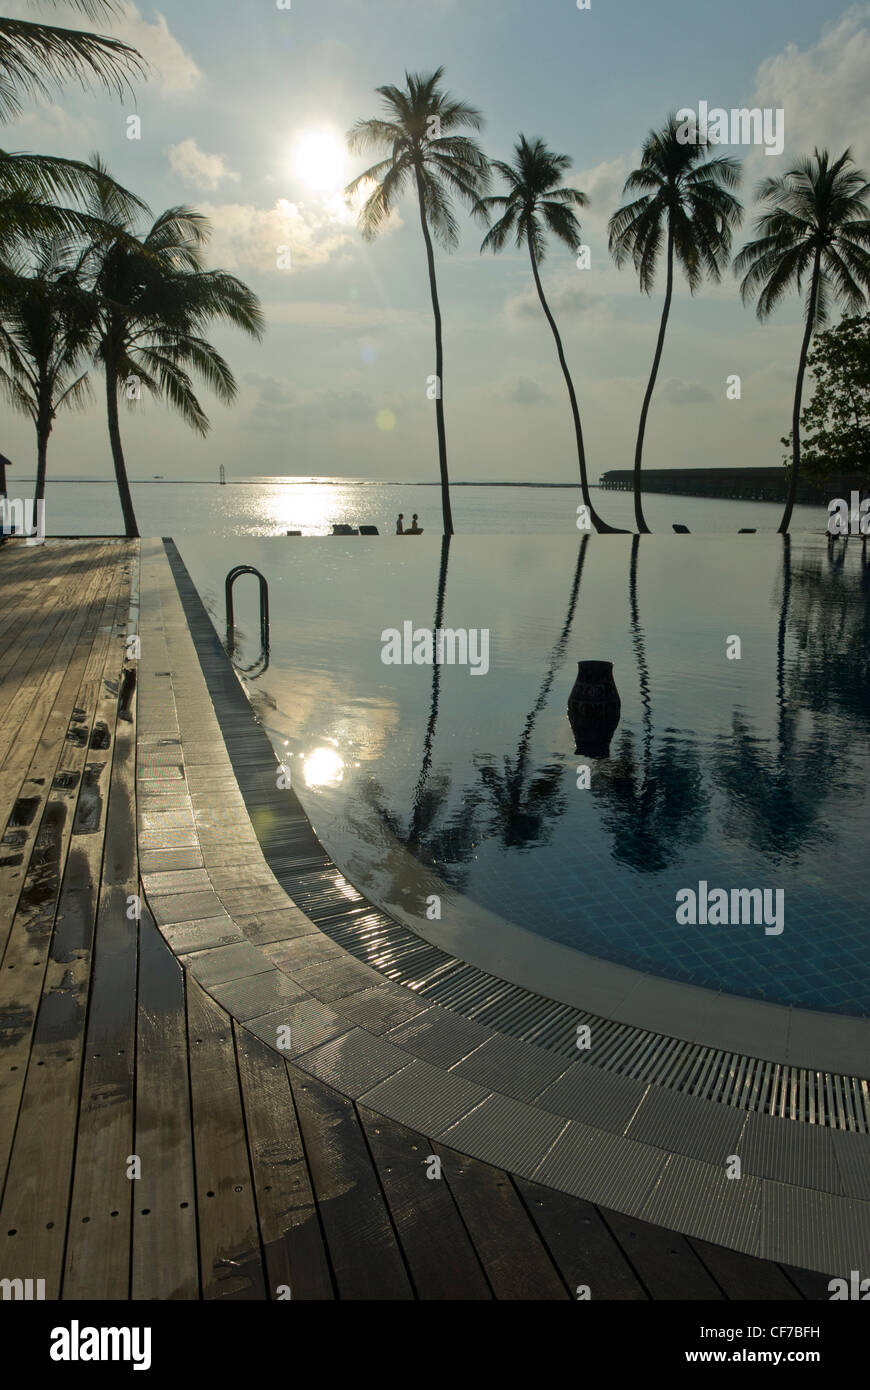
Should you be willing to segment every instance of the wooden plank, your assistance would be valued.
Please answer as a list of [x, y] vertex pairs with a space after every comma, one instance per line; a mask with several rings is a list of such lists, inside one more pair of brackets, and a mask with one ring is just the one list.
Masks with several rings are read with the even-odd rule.
[[55, 603], [42, 608], [39, 621], [29, 625], [22, 639], [0, 663], [0, 674], [6, 702], [0, 721], [0, 761], [5, 760], [44, 676], [50, 669], [58, 648], [62, 645], [70, 620], [80, 608], [80, 596], [83, 582], [99, 579], [99, 570], [96, 563], [88, 566], [87, 575], [64, 575], [63, 588], [54, 597]]
[[578, 1288], [587, 1286], [591, 1300], [647, 1301], [650, 1296], [594, 1205], [586, 1201], [515, 1176], [513, 1182], [573, 1297], [579, 1298]]
[[729, 1300], [756, 1301], [800, 1301], [802, 1296], [791, 1281], [775, 1263], [750, 1256], [699, 1239], [689, 1238], [689, 1244]]
[[288, 1072], [338, 1293], [340, 1299], [398, 1301], [413, 1299], [413, 1290], [360, 1122], [352, 1101], [288, 1064]]
[[[29, 869], [32, 852], [39, 832], [45, 807], [53, 790], [62, 790], [70, 806], [74, 808], [85, 753], [66, 737], [93, 642], [109, 599], [95, 579], [92, 594], [83, 594], [81, 631], [62, 677], [52, 708], [41, 731], [34, 730], [34, 750], [21, 775], [13, 777], [6, 788], [0, 773], [0, 817], [6, 829], [0, 861], [0, 954], [5, 948], [13, 914]], [[19, 796], [27, 813], [17, 816], [14, 831], [9, 825], [13, 807], [17, 807]], [[22, 739], [23, 761], [31, 751]], [[62, 774], [62, 784], [59, 789], [55, 779]]]
[[[98, 790], [111, 750], [88, 748], [89, 734], [98, 715], [110, 719], [118, 700], [106, 688], [101, 675], [121, 660], [120, 639], [116, 639], [117, 652], [113, 653], [106, 633], [97, 633], [77, 697], [85, 731], [84, 747], [71, 746], [65, 757], [81, 766], [86, 759], [90, 786], [83, 797], [81, 783], [71, 790], [53, 786], [41, 823], [29, 869], [14, 916], [0, 976], [0, 1032], [9, 1066], [0, 1071], [0, 1188], [4, 1180], [19, 1104], [28, 1081], [37, 1086], [42, 1073], [33, 1069], [50, 1061], [59, 1032], [76, 1045], [59, 1051], [78, 1056], [84, 1039], [76, 1034], [73, 1019], [78, 1008], [84, 1025], [92, 937], [103, 849], [104, 809]], [[45, 1056], [29, 1056], [39, 1009], [43, 1013]], [[123, 596], [123, 575], [118, 573], [105, 601], [116, 606]], [[95, 651], [103, 662], [100, 680], [87, 680]]]
[[[80, 793], [64, 869], [62, 824], [52, 843], [44, 899], [27, 915], [22, 942], [17, 912], [6, 957], [23, 966], [27, 950], [37, 953], [37, 965], [47, 944], [49, 951], [35, 1027], [31, 1018], [37, 1009], [28, 1002], [42, 972], [37, 969], [19, 971], [19, 991], [25, 1014], [19, 1020], [15, 1050], [21, 1051], [33, 1027], [33, 1038], [22, 1086], [19, 1073], [0, 1093], [5, 1141], [1, 1158], [4, 1163], [8, 1149], [10, 1108], [14, 1112], [17, 1091], [21, 1096], [3, 1197], [3, 1218], [18, 1232], [17, 1257], [37, 1269], [45, 1279], [47, 1297], [58, 1297], [68, 1210], [90, 967], [90, 953], [96, 911], [105, 824], [105, 808], [99, 799], [84, 806]], [[99, 712], [103, 681], [87, 679], [99, 652], [104, 669], [119, 658], [107, 641], [96, 641], [85, 674], [91, 710]], [[98, 774], [112, 751], [108, 749], [89, 749], [89, 757]], [[117, 574], [116, 603], [124, 592]], [[57, 899], [57, 879], [63, 870], [63, 883]], [[45, 1147], [45, 1133], [52, 1134], [52, 1145]], [[1, 985], [11, 973], [5, 969], [0, 976]]]
[[268, 1296], [274, 1300], [280, 1287], [288, 1287], [292, 1300], [329, 1300], [335, 1297], [324, 1240], [285, 1064], [273, 1049], [239, 1025], [234, 1024], [247, 1134], [254, 1180], [260, 1231], [266, 1267]]
[[601, 1215], [654, 1300], [720, 1301], [724, 1296], [722, 1290], [707, 1270], [684, 1236], [613, 1211], [599, 1208]]
[[[48, 553], [33, 559], [25, 558], [27, 552], [22, 548], [14, 574], [11, 567], [4, 565], [0, 590], [0, 659], [18, 641], [42, 602], [50, 584], [57, 584], [68, 562], [55, 547], [51, 547]], [[5, 553], [5, 548], [0, 547], [0, 552]]]
[[830, 1276], [782, 1264], [781, 1270], [793, 1283], [801, 1295], [803, 1299], [813, 1301], [829, 1301], [831, 1297], [829, 1286]]
[[201, 1279], [203, 1298], [264, 1299], [266, 1292], [253, 1193], [253, 1184], [244, 1131], [242, 1104], [230, 1017], [187, 975], [188, 1028]]
[[132, 1272], [131, 1295], [134, 1300], [170, 1299], [175, 1300], [198, 1299], [200, 1291], [184, 975], [146, 908], [140, 922], [135, 1134], [134, 1147], [141, 1161], [142, 1178], [135, 1183], [132, 1234]]
[[435, 1142], [431, 1152], [442, 1158], [442, 1176], [448, 1183], [496, 1298], [506, 1300], [543, 1301], [568, 1299], [571, 1295], [508, 1175], [496, 1169]]
[[2, 589], [2, 629], [0, 633], [0, 685], [10, 659], [7, 654], [19, 647], [22, 634], [28, 631], [33, 622], [33, 617], [41, 608], [50, 606], [64, 582], [64, 575], [69, 571], [69, 559], [53, 547], [37, 556], [33, 548], [29, 554], [22, 546], [15, 579], [5, 573]]
[[128, 899], [139, 894], [135, 799], [135, 719], [115, 724], [102, 872], [89, 1003], [81, 1097], [78, 1112], [76, 1149], [62, 1294], [68, 1299], [120, 1299], [129, 1296], [130, 1223], [135, 1182], [128, 1175], [128, 1160], [133, 1158], [138, 920], [127, 916]]
[[426, 1176], [431, 1147], [423, 1136], [358, 1104], [357, 1109], [399, 1238], [417, 1298], [427, 1300], [492, 1300], [493, 1294], [446, 1181]]

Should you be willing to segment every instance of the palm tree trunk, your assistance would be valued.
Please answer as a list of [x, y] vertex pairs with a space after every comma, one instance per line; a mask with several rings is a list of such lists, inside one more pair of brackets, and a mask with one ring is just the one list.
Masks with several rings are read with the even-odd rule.
[[634, 466], [634, 494], [636, 523], [639, 533], [650, 533], [643, 515], [641, 495], [641, 470], [644, 439], [648, 413], [662, 355], [673, 290], [673, 273], [674, 251], [672, 228], [669, 223], [667, 247], [667, 268], [666, 291], [657, 344], [650, 377], [642, 406], [637, 439]]
[[450, 498], [443, 399], [443, 358], [442, 321], [436, 281], [434, 254], [425, 211], [420, 173], [418, 169], [416, 177], [421, 224], [426, 250], [430, 289], [435, 327], [436, 363], [436, 389], [435, 406], [439, 456], [444, 534], [451, 536], [454, 532]]
[[591, 500], [588, 483], [585, 449], [578, 405], [572, 379], [567, 364], [559, 331], [546, 299], [541, 282], [531, 237], [528, 242], [534, 280], [541, 305], [552, 332], [556, 344], [558, 357], [569, 395], [576, 436], [583, 502], [598, 533], [616, 533], [619, 528], [613, 528], [598, 515]]
[[117, 373], [114, 367], [106, 365], [107, 406], [108, 428], [116, 478], [124, 523], [125, 533], [128, 538], [135, 538], [139, 536], [126, 469], [120, 433], [117, 395], [118, 387]]
[[38, 527], [38, 503], [44, 500], [46, 483], [47, 448], [51, 429], [51, 425], [46, 426], [41, 423], [37, 428], [37, 472], [32, 509], [31, 532], [36, 535]]
[[791, 474], [784, 513], [778, 529], [781, 535], [788, 532], [796, 496], [800, 462], [800, 418], [802, 398], [802, 390], [810, 344], [815, 323], [816, 308], [820, 275], [820, 253], [817, 249], [814, 263], [805, 330], [802, 345], [797, 377], [793, 409], [793, 457]]

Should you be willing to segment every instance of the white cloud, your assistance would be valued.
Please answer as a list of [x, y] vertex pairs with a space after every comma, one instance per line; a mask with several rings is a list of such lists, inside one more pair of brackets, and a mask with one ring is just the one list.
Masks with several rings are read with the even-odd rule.
[[786, 146], [784, 156], [778, 160], [752, 148], [753, 171], [768, 174], [783, 167], [782, 159], [790, 161], [797, 153], [811, 153], [814, 146], [827, 146], [837, 155], [850, 144], [860, 163], [870, 159], [870, 83], [866, 80], [870, 65], [870, 5], [854, 6], [824, 32], [816, 43], [803, 51], [792, 43], [759, 65], [752, 105], [784, 108]]
[[168, 151], [170, 165], [173, 171], [186, 182], [200, 189], [214, 190], [223, 180], [238, 182], [241, 175], [228, 168], [222, 155], [206, 153], [199, 148], [195, 139], [190, 137], [170, 147]]
[[122, 16], [109, 27], [112, 34], [133, 47], [145, 58], [151, 70], [149, 87], [157, 86], [163, 95], [182, 94], [192, 91], [201, 80], [202, 74], [196, 63], [171, 32], [164, 16], [158, 12], [153, 20], [146, 19], [133, 4], [127, 4]]
[[[291, 203], [280, 198], [273, 208], [259, 208], [251, 204], [229, 203], [218, 205], [204, 204], [201, 209], [211, 220], [213, 227], [210, 260], [229, 270], [244, 266], [290, 274], [297, 269], [327, 262], [331, 258], [347, 250], [352, 243], [347, 229], [328, 209]], [[279, 258], [289, 250], [289, 266], [279, 265]]]

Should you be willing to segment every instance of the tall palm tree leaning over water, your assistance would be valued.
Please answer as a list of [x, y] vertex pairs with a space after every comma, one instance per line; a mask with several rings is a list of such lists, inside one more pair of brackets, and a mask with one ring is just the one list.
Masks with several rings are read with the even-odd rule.
[[735, 272], [742, 273], [741, 292], [744, 302], [757, 295], [757, 317], [765, 320], [791, 288], [801, 291], [806, 281], [805, 323], [793, 404], [792, 463], [786, 503], [779, 531], [787, 533], [796, 496], [800, 465], [800, 419], [803, 383], [813, 331], [827, 321], [832, 297], [854, 315], [865, 305], [870, 285], [870, 185], [866, 173], [856, 167], [849, 149], [832, 163], [827, 150], [815, 150], [813, 157], [799, 160], [784, 176], [765, 179], [756, 192], [766, 206], [755, 223], [756, 238], [746, 245], [735, 258]]
[[521, 134], [515, 148], [515, 164], [493, 161], [491, 167], [508, 183], [508, 194], [489, 196], [480, 201], [485, 215], [500, 209], [501, 215], [484, 238], [481, 250], [501, 251], [512, 233], [517, 247], [528, 246], [534, 280], [541, 306], [555, 339], [558, 357], [569, 395], [576, 438], [583, 501], [597, 532], [616, 532], [596, 514], [589, 492], [586, 457], [579, 410], [576, 395], [557, 326], [545, 296], [538, 268], [545, 255], [545, 228], [575, 252], [580, 243], [581, 229], [574, 210], [588, 205], [588, 196], [575, 188], [560, 185], [560, 181], [573, 164], [569, 156], [552, 152], [540, 139], [529, 140]]
[[639, 192], [642, 196], [618, 209], [609, 222], [609, 247], [619, 268], [630, 257], [639, 276], [641, 292], [651, 293], [664, 240], [666, 265], [665, 298], [652, 369], [642, 405], [634, 461], [634, 496], [637, 531], [648, 532], [641, 501], [641, 467], [647, 417], [662, 355], [673, 290], [675, 260], [680, 263], [692, 294], [699, 288], [705, 274], [717, 282], [730, 259], [732, 232], [742, 216], [742, 206], [730, 190], [738, 186], [741, 174], [739, 162], [725, 155], [707, 159], [705, 144], [680, 141], [678, 134], [681, 128], [673, 114], [660, 131], [651, 131], [644, 143], [640, 165], [628, 176], [622, 193]]
[[104, 369], [109, 436], [126, 533], [130, 538], [138, 535], [121, 439], [117, 396], [123, 390], [128, 399], [137, 399], [140, 386], [177, 409], [185, 421], [204, 437], [210, 423], [194, 392], [190, 372], [196, 373], [226, 405], [234, 401], [238, 387], [228, 364], [202, 334], [213, 321], [222, 320], [259, 340], [265, 327], [259, 299], [239, 279], [221, 270], [205, 270], [201, 254], [211, 231], [206, 217], [186, 207], [174, 207], [159, 215], [141, 241], [117, 204], [115, 186], [98, 159], [93, 166], [102, 178], [91, 201], [91, 211], [106, 231], [84, 248], [77, 271], [89, 286], [94, 358]]
[[345, 192], [351, 197], [372, 181], [376, 186], [360, 210], [359, 223], [364, 238], [373, 240], [390, 215], [409, 179], [414, 180], [426, 253], [435, 329], [435, 402], [444, 534], [453, 534], [443, 400], [444, 386], [442, 324], [435, 269], [432, 235], [448, 250], [458, 245], [458, 230], [450, 194], [458, 194], [476, 212], [489, 181], [489, 162], [477, 143], [470, 136], [454, 133], [464, 128], [480, 130], [483, 123], [480, 112], [444, 91], [440, 84], [445, 70], [441, 67], [429, 75], [405, 73], [405, 88], [389, 85], [376, 89], [384, 104], [384, 116], [358, 121], [347, 135], [349, 151], [384, 150], [385, 157], [352, 181]]

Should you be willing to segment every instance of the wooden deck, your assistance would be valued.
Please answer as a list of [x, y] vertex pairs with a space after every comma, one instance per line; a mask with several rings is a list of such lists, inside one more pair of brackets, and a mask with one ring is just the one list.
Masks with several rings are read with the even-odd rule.
[[[341, 1095], [295, 1067], [233, 1019], [181, 966], [145, 910], [138, 920], [130, 904], [141, 894], [135, 813], [136, 720], [118, 719], [119, 686], [137, 593], [138, 547], [133, 542], [94, 540], [0, 547], [0, 1251], [0, 1278], [43, 1278], [48, 1299], [117, 1299], [574, 1300], [586, 1284], [596, 1300], [828, 1299], [827, 1279], [729, 1252], [541, 1187], [451, 1151]], [[421, 1181], [423, 1166], [433, 1153], [443, 1162], [441, 1180]]]

